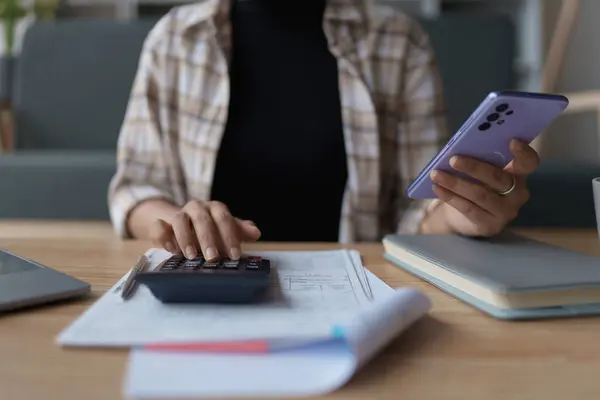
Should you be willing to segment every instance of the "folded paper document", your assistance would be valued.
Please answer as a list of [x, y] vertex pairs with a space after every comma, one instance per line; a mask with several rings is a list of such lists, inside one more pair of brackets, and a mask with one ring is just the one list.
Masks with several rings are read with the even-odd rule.
[[374, 295], [374, 302], [349, 320], [338, 324], [336, 334], [329, 338], [301, 343], [289, 343], [285, 346], [269, 348], [258, 343], [238, 342], [238, 346], [205, 346], [193, 343], [173, 345], [146, 346], [134, 349], [130, 358], [124, 386], [125, 395], [131, 399], [226, 397], [267, 397], [308, 396], [324, 394], [335, 390], [347, 383], [356, 372], [377, 354], [379, 350], [426, 313], [430, 307], [429, 299], [414, 289], [392, 289], [367, 271]]
[[[273, 287], [277, 295], [268, 303], [245, 305], [164, 304], [154, 298], [146, 287], [140, 286], [133, 297], [124, 302], [119, 291], [128, 274], [60, 334], [57, 340], [61, 346], [94, 347], [132, 347], [132, 353], [124, 388], [128, 396], [139, 398], [225, 396], [291, 396], [325, 393], [341, 386], [385, 345], [428, 311], [430, 307], [429, 299], [418, 291], [407, 288], [394, 290], [364, 268], [357, 251], [336, 250], [309, 252], [256, 252], [255, 255], [270, 259], [271, 267], [275, 270]], [[151, 270], [172, 254], [160, 249], [151, 249], [146, 254], [151, 260]], [[232, 367], [236, 371], [234, 379], [230, 379]]]

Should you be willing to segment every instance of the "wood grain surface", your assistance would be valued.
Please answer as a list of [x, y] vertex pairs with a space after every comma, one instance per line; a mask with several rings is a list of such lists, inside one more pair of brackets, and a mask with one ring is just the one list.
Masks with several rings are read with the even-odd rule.
[[[409, 286], [423, 291], [431, 298], [434, 306], [430, 314], [388, 346], [344, 388], [326, 397], [332, 399], [505, 400], [509, 399], [530, 400], [592, 400], [600, 397], [600, 318], [583, 318], [526, 322], [505, 322], [494, 320], [395, 267], [382, 258], [380, 244], [363, 244], [353, 247], [360, 251], [368, 268], [392, 287]], [[75, 319], [124, 274], [150, 245], [144, 242], [117, 240], [106, 223], [71, 222], [71, 223], [3, 221], [0, 225], [0, 246], [91, 283], [94, 291], [88, 299], [37, 308], [0, 316], [0, 399], [18, 399], [105, 400], [122, 398], [121, 390], [128, 352], [117, 350], [62, 349], [55, 344], [56, 335]], [[521, 233], [561, 246], [590, 254], [600, 255], [599, 241], [596, 231], [543, 231], [529, 230]], [[278, 244], [260, 243], [250, 248], [263, 250], [327, 249], [339, 246], [324, 244]]]

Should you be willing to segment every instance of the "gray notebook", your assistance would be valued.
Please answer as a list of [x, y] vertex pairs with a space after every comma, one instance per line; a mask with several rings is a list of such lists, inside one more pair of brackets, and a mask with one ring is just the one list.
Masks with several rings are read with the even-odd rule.
[[493, 238], [470, 238], [454, 235], [388, 235], [383, 240], [386, 258], [398, 266], [445, 291], [495, 317], [511, 319], [592, 314], [600, 314], [600, 258], [589, 256], [510, 233], [504, 233]]

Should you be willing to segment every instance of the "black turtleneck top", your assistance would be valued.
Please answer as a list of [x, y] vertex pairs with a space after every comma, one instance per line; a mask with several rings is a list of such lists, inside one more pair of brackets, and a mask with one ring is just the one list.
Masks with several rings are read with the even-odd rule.
[[236, 0], [231, 11], [232, 32], [231, 89], [228, 119], [217, 160], [213, 187], [212, 198], [226, 203], [233, 215], [240, 218], [253, 220], [262, 232], [261, 241], [337, 241], [342, 200], [347, 177], [347, 170], [342, 123], [336, 58], [330, 53], [322, 25], [326, 0], [293, 1], [269, 0]]

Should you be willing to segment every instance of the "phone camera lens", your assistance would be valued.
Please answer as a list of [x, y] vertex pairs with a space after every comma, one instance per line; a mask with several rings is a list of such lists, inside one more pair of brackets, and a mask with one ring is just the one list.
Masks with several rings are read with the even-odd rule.
[[501, 116], [497, 113], [494, 113], [487, 116], [487, 121], [492, 122], [496, 121]]
[[491, 124], [488, 122], [486, 122], [484, 123], [480, 125], [479, 124], [479, 129], [480, 131], [484, 131], [489, 129], [491, 128]]
[[509, 105], [505, 103], [496, 107], [496, 111], [498, 112], [502, 112], [506, 111], [509, 107]]
[[505, 121], [504, 120], [500, 120], [496, 123], [499, 125], [502, 125]]
[[506, 115], [512, 115], [513, 114], [513, 110], [508, 110], [506, 113]]

